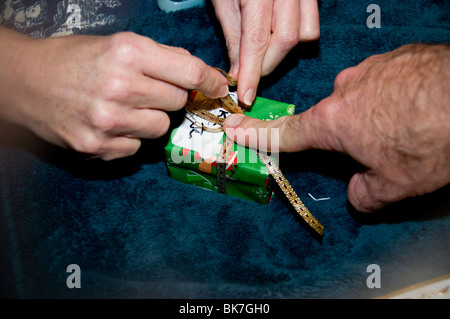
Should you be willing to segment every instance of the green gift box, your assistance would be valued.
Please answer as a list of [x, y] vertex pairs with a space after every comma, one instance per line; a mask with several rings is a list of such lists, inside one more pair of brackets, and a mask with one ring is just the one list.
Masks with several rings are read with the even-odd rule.
[[[217, 129], [219, 125], [211, 123], [199, 118], [192, 119], [187, 117], [183, 121], [180, 126], [172, 130], [168, 143], [165, 147], [166, 157], [166, 163], [169, 175], [173, 179], [209, 190], [219, 192], [217, 177], [217, 159], [225, 138], [224, 132]], [[272, 179], [267, 168], [260, 160], [254, 150], [233, 143], [233, 148], [230, 152], [225, 166], [226, 194], [266, 205], [273, 197], [273, 188]], [[293, 115], [295, 111], [295, 105], [276, 101], [257, 96], [251, 110], [244, 112], [247, 116], [264, 120], [272, 120], [282, 116]], [[224, 118], [230, 113], [224, 109], [219, 108], [210, 111], [217, 116]], [[190, 98], [195, 99], [198, 92], [194, 91]], [[236, 101], [236, 95], [231, 93], [232, 98]], [[204, 130], [207, 126], [212, 130]]]

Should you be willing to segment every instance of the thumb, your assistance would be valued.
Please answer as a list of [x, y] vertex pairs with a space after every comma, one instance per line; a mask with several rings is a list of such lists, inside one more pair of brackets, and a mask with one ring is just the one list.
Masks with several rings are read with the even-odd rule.
[[275, 120], [265, 121], [252, 118], [239, 114], [233, 114], [228, 116], [224, 123], [224, 130], [228, 137], [232, 139], [238, 144], [263, 151], [280, 152], [293, 152], [305, 150], [313, 148], [327, 150], [343, 151], [335, 131], [334, 118], [320, 103], [301, 114], [290, 116], [284, 116]]

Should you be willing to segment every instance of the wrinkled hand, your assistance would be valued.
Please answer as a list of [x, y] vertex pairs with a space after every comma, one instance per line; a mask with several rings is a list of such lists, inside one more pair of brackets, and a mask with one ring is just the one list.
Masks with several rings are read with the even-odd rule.
[[320, 34], [320, 26], [317, 0], [212, 0], [218, 20], [221, 24], [226, 42], [231, 66], [229, 74], [238, 80], [238, 98], [247, 105], [251, 105], [255, 97], [260, 78], [272, 72], [294, 46], [301, 42], [317, 40]]
[[399, 200], [435, 191], [450, 182], [450, 67], [450, 46], [422, 45], [417, 44], [404, 46], [389, 53], [370, 57], [357, 66], [342, 71], [335, 80], [333, 93], [328, 97], [302, 114], [265, 122], [238, 115], [230, 116], [225, 122], [225, 128], [228, 135], [243, 143], [246, 137], [251, 147], [257, 147], [257, 140], [244, 132], [248, 128], [278, 128], [280, 132], [280, 141], [270, 141], [268, 146], [286, 152], [300, 151], [312, 148], [343, 152], [351, 156], [367, 168], [351, 177], [348, 189], [348, 198], [353, 207], [362, 212], [372, 212]]
[[102, 37], [92, 36], [72, 36], [39, 40], [17, 36], [11, 32], [6, 35], [10, 37], [9, 46], [16, 46], [14, 71], [0, 73], [0, 115], [11, 121], [25, 126], [42, 138], [59, 146], [71, 148], [79, 152], [107, 160], [129, 156], [135, 153], [140, 146], [140, 138], [156, 138], [165, 134], [169, 126], [169, 118], [166, 112], [182, 108], [187, 100], [187, 89], [197, 89], [211, 97], [225, 96], [228, 92], [228, 81], [216, 70], [182, 49], [161, 45], [146, 37], [131, 33], [118, 33], [114, 35]]

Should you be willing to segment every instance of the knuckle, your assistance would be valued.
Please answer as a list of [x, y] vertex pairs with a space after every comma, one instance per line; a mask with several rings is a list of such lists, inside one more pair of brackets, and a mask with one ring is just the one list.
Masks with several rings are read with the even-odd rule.
[[269, 46], [270, 38], [270, 34], [266, 32], [254, 32], [250, 34], [250, 42], [257, 48], [266, 48]]
[[385, 56], [381, 54], [375, 54], [366, 58], [361, 64], [362, 65], [366, 65], [366, 66], [371, 64], [375, 64], [381, 62], [383, 62], [385, 58]]
[[345, 69], [338, 73], [338, 74], [335, 79], [334, 83], [334, 87], [335, 89], [340, 87], [346, 84], [349, 80], [355, 76], [356, 67], [351, 67], [346, 69]]
[[102, 83], [100, 89], [102, 95], [105, 99], [110, 100], [124, 100], [129, 98], [132, 90], [132, 84], [130, 79], [124, 76], [120, 75], [114, 75], [105, 79]]
[[180, 53], [183, 54], [190, 56], [191, 56], [191, 54], [187, 49], [180, 47], [174, 47], [174, 51], [175, 50]]
[[193, 88], [197, 88], [203, 84], [205, 82], [207, 75], [206, 65], [201, 61], [199, 60], [194, 60], [189, 66], [187, 71], [185, 75], [187, 83], [189, 83], [192, 89]]
[[297, 136], [301, 130], [301, 118], [298, 116], [286, 116], [281, 118], [284, 122], [281, 126], [280, 137], [281, 135], [281, 145], [288, 145], [288, 141], [292, 140], [292, 136]]
[[299, 131], [300, 133], [301, 127], [301, 121], [299, 116], [287, 116], [280, 118], [285, 122], [281, 126], [281, 127], [283, 134], [281, 135], [291, 138], [292, 135], [298, 134]]
[[114, 114], [105, 106], [98, 106], [91, 110], [88, 117], [91, 125], [95, 129], [102, 132], [108, 132], [113, 130], [117, 126], [118, 122], [118, 117]]
[[294, 29], [287, 29], [289, 30], [285, 30], [279, 34], [278, 39], [279, 45], [283, 48], [289, 50], [296, 46], [299, 42], [298, 31]]
[[332, 94], [319, 102], [315, 107], [311, 108], [311, 115], [315, 120], [320, 121], [330, 130], [336, 133], [335, 123], [343, 121], [339, 119], [340, 114], [339, 110], [343, 102], [341, 98], [337, 94]]
[[103, 148], [102, 146], [103, 144], [100, 138], [96, 137], [94, 134], [86, 133], [79, 137], [79, 136], [70, 143], [72, 149], [73, 149], [78, 152], [88, 154], [94, 156], [101, 156], [103, 152]]
[[122, 62], [131, 62], [135, 60], [135, 56], [139, 49], [139, 44], [138, 46], [139, 41], [137, 41], [137, 35], [131, 32], [121, 32], [113, 34], [110, 39], [109, 49], [115, 58]]
[[265, 28], [257, 27], [249, 33], [248, 37], [251, 44], [255, 46], [255, 47], [259, 49], [268, 47], [270, 42], [270, 32], [266, 32]]
[[339, 110], [346, 109], [346, 101], [337, 94], [333, 94], [322, 100], [313, 107], [308, 110], [308, 119], [317, 124], [310, 133], [312, 144], [317, 145], [324, 149], [344, 152], [346, 149], [346, 140], [342, 138], [343, 134], [349, 128], [348, 119], [344, 112]]

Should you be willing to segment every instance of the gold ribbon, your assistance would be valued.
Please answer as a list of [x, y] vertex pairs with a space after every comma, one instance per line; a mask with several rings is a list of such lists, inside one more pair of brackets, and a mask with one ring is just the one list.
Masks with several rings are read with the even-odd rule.
[[[306, 223], [315, 230], [318, 234], [322, 236], [324, 227], [309, 211], [307, 207], [305, 206], [283, 174], [278, 166], [270, 156], [257, 152], [258, 157], [267, 168], [270, 174], [277, 183], [293, 207]], [[217, 116], [208, 111], [214, 108], [222, 107], [228, 110], [232, 113], [239, 113], [244, 114], [244, 110], [229, 96], [217, 99], [211, 99], [203, 96], [199, 99], [188, 100], [185, 109], [189, 114], [198, 116], [201, 118], [218, 125], [222, 128], [224, 119]], [[222, 193], [226, 193], [226, 167], [228, 156], [233, 147], [234, 142], [225, 135], [225, 139], [217, 161], [217, 168], [218, 190]], [[229, 80], [231, 86], [235, 86], [238, 82], [221, 69], [215, 68], [219, 71]], [[197, 94], [201, 94], [199, 91]]]

